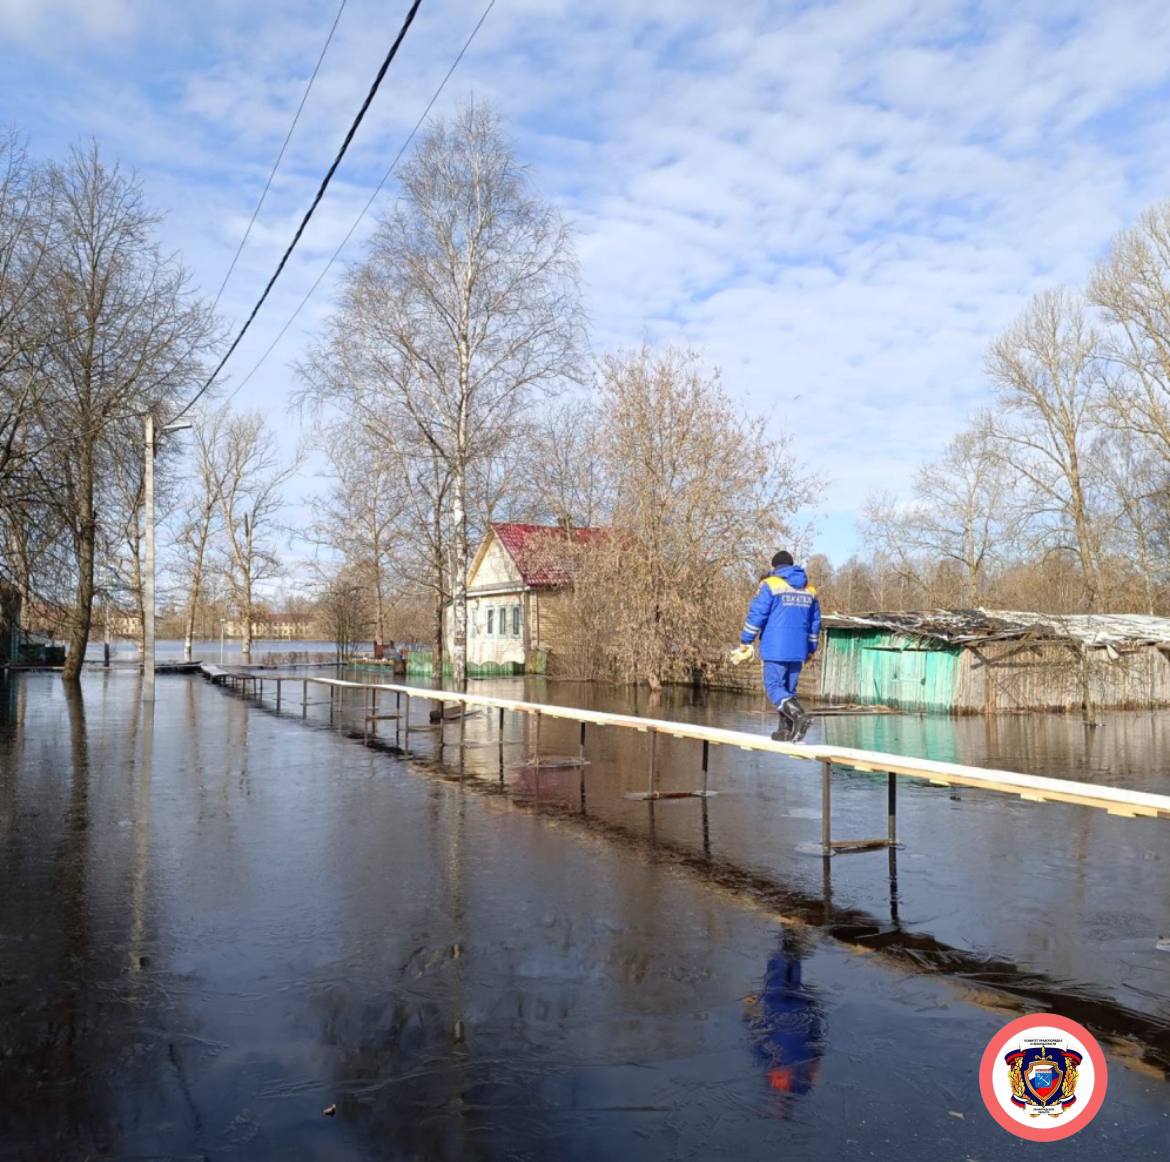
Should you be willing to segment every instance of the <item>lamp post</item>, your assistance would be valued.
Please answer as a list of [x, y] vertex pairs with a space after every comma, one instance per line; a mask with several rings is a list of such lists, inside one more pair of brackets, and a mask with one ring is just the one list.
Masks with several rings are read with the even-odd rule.
[[[144, 620], [143, 701], [153, 703], [155, 699], [155, 532], [154, 509], [154, 460], [156, 448], [156, 432], [153, 414], [145, 416], [145, 470], [144, 474], [146, 562], [144, 585]], [[190, 428], [191, 423], [174, 423], [160, 427], [158, 435]]]

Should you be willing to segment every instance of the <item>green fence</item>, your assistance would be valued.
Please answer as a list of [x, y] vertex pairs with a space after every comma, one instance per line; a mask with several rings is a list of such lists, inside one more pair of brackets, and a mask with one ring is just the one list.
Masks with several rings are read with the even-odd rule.
[[[496, 663], [468, 663], [468, 678], [482, 678], [523, 675], [525, 667], [519, 662]], [[409, 676], [418, 677], [433, 677], [432, 651], [428, 650], [407, 651], [406, 664], [406, 671]], [[445, 658], [443, 665], [444, 677], [452, 673], [451, 661]], [[544, 672], [542, 667], [536, 672]]]

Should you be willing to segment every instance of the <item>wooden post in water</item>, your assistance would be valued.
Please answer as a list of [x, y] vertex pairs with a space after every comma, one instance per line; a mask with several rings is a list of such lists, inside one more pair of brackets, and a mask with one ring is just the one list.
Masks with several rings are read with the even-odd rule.
[[302, 693], [302, 719], [307, 717], [308, 696], [307, 698], [308, 679], [304, 678], [302, 684], [303, 688]]
[[888, 825], [888, 842], [892, 846], [896, 843], [897, 835], [897, 804], [896, 777], [893, 772], [887, 772], [887, 803]]
[[586, 781], [585, 777], [586, 757], [586, 723], [581, 720], [579, 736], [579, 759], [580, 767], [579, 784], [581, 808], [583, 814], [586, 809]]
[[822, 759], [822, 845], [823, 855], [827, 857], [832, 855], [831, 826], [831, 761]]
[[504, 708], [500, 706], [499, 712], [498, 747], [498, 761], [499, 781], [502, 787], [504, 780]]
[[[702, 743], [702, 767], [703, 781], [702, 790], [705, 798], [708, 791], [709, 765], [709, 739], [704, 739]], [[706, 818], [704, 812], [704, 819]]]
[[651, 729], [649, 743], [648, 774], [648, 797], [652, 800], [657, 797], [657, 731]]
[[281, 706], [282, 684], [282, 678], [276, 678], [276, 709], [279, 714]]

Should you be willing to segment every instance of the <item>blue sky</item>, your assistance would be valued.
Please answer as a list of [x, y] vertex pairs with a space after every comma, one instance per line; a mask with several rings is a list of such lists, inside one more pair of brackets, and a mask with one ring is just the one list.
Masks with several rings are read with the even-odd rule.
[[[852, 0], [842, 3], [543, 0], [500, 0], [437, 108], [475, 96], [497, 104], [543, 189], [575, 224], [597, 351], [642, 340], [690, 342], [720, 366], [732, 393], [794, 436], [797, 451], [823, 481], [817, 547], [839, 561], [858, 547], [853, 524], [869, 490], [904, 490], [918, 464], [938, 454], [987, 396], [982, 352], [1033, 292], [1054, 284], [1080, 284], [1115, 232], [1170, 190], [1170, 18], [1161, 2], [953, 2], [949, 0]], [[168, 214], [161, 231], [210, 295], [223, 277], [338, 6], [333, 0], [0, 0], [0, 119], [25, 133], [35, 154], [54, 155], [89, 136], [141, 175], [153, 203]], [[479, 16], [486, 0], [428, 0], [295, 260], [230, 367], [229, 389], [252, 367], [343, 236]], [[313, 193], [408, 6], [405, 0], [350, 0], [270, 198], [221, 304], [227, 322], [238, 322], [266, 279]], [[298, 422], [284, 410], [294, 364], [330, 306], [330, 279], [237, 401], [267, 410], [293, 444]], [[359, 257], [368, 222], [345, 253]]]

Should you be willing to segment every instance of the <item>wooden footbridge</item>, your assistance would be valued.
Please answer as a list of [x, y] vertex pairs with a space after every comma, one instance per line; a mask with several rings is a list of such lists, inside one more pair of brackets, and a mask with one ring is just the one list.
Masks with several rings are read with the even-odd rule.
[[[202, 672], [211, 681], [230, 686], [242, 694], [263, 698], [265, 683], [273, 690], [278, 711], [290, 686], [304, 716], [311, 704], [328, 702], [332, 717], [344, 691], [362, 691], [365, 737], [389, 739], [379, 733], [379, 725], [393, 723], [395, 743], [408, 750], [410, 734], [433, 729], [435, 724], [412, 719], [412, 702], [462, 708], [454, 720], [462, 732], [466, 707], [497, 712], [501, 741], [506, 713], [535, 717], [537, 759], [542, 718], [574, 721], [579, 724], [579, 763], [585, 764], [588, 727], [631, 730], [647, 735], [647, 791], [634, 797], [650, 800], [714, 794], [708, 788], [709, 747], [713, 745], [771, 753], [820, 764], [822, 801], [822, 832], [820, 850], [823, 855], [894, 846], [897, 842], [897, 780], [925, 781], [933, 785], [968, 787], [1011, 795], [1027, 801], [1068, 803], [1103, 810], [1116, 817], [1170, 819], [1170, 796], [1115, 787], [841, 747], [777, 742], [767, 736], [697, 724], [405, 685], [355, 682], [336, 678], [268, 673], [203, 665]], [[839, 839], [832, 838], [832, 767], [887, 774], [887, 834], [881, 838]], [[657, 743], [660, 736], [694, 740], [702, 745], [695, 767], [702, 784], [687, 792], [664, 792], [659, 789]], [[328, 690], [328, 698], [310, 699], [311, 690]]]

